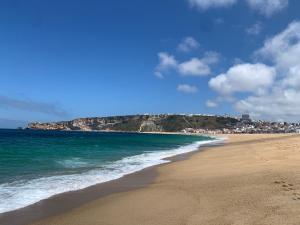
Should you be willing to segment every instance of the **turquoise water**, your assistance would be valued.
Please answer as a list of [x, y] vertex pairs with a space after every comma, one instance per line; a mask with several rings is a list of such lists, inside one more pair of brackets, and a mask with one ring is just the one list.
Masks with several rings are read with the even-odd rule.
[[172, 135], [125, 133], [80, 132], [46, 131], [16, 130], [0, 130], [0, 213], [20, 208], [62, 192], [77, 190], [99, 183], [119, 178], [125, 175], [148, 167], [166, 162], [164, 158], [178, 154], [196, 150], [200, 144], [213, 141], [213, 138], [198, 136]]

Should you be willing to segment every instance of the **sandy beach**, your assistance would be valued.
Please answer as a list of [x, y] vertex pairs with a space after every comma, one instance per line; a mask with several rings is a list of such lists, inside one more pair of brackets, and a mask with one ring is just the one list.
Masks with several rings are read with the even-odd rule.
[[226, 225], [233, 224], [242, 225], [247, 224], [255, 225], [270, 224], [274, 225], [291, 224], [300, 224], [300, 135], [258, 135], [229, 135], [225, 145], [208, 148], [193, 155], [187, 159], [155, 167], [157, 174], [152, 183], [138, 189], [115, 193], [104, 196], [62, 214], [41, 220], [34, 225], [141, 225], [181, 225], [185, 224], [192, 225]]

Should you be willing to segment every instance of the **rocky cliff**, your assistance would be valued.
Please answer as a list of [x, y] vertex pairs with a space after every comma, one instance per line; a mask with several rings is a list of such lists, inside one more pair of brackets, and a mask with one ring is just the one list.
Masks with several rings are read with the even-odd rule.
[[28, 129], [53, 130], [72, 130], [93, 131], [91, 130], [100, 131], [135, 131], [146, 132], [150, 131], [153, 132], [157, 131], [172, 132], [176, 132], [181, 131], [186, 128], [203, 129], [217, 129], [228, 128], [233, 126], [239, 121], [233, 118], [218, 116], [190, 115], [171, 115], [163, 114], [161, 115], [140, 115], [120, 116], [104, 117], [82, 118], [67, 121], [44, 123], [35, 122], [28, 125]]

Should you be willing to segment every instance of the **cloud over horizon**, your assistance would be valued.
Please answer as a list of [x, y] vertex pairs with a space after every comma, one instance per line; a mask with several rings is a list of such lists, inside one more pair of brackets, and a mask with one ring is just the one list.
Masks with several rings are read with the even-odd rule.
[[250, 112], [255, 118], [291, 121], [300, 121], [300, 63], [299, 59], [300, 51], [300, 21], [294, 21], [287, 26], [284, 30], [270, 38], [265, 40], [263, 47], [254, 52], [255, 59], [260, 63], [251, 64], [251, 63], [236, 65], [230, 68], [227, 73], [221, 74], [213, 78], [209, 82], [209, 86], [214, 90], [221, 95], [231, 95], [237, 92], [248, 93], [249, 95], [234, 102], [233, 105], [238, 112]]
[[255, 96], [251, 96], [236, 103], [235, 108], [240, 111], [245, 110], [250, 110], [256, 115], [262, 117], [269, 115], [270, 117], [285, 120], [299, 120], [300, 118], [299, 108], [300, 102], [300, 63], [299, 59], [300, 51], [300, 21], [294, 21], [288, 25], [286, 29], [274, 36], [266, 40], [262, 48], [256, 51], [255, 55], [257, 59], [272, 64], [277, 71], [279, 75], [273, 86], [271, 91], [259, 97]]
[[2, 95], [0, 95], [0, 108], [12, 108], [25, 111], [36, 112], [45, 114], [52, 115], [59, 117], [65, 117], [69, 115], [67, 112], [56, 103], [50, 103], [38, 102], [30, 100], [24, 100], [17, 99]]

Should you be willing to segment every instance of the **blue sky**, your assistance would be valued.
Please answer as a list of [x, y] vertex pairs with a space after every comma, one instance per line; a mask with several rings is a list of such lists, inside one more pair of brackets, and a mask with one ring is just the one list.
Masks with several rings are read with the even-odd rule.
[[[254, 118], [265, 119], [299, 121], [300, 102], [295, 101], [299, 95], [300, 79], [300, 29], [299, 18], [300, 2], [296, 0], [199, 0], [146, 1], [134, 0], [129, 1], [35, 0], [2, 0], [0, 7], [0, 127], [13, 127], [31, 121], [51, 121], [66, 120], [79, 117], [117, 115], [145, 113], [192, 113], [227, 114], [237, 115], [248, 111]], [[287, 58], [284, 52], [289, 53]]]

